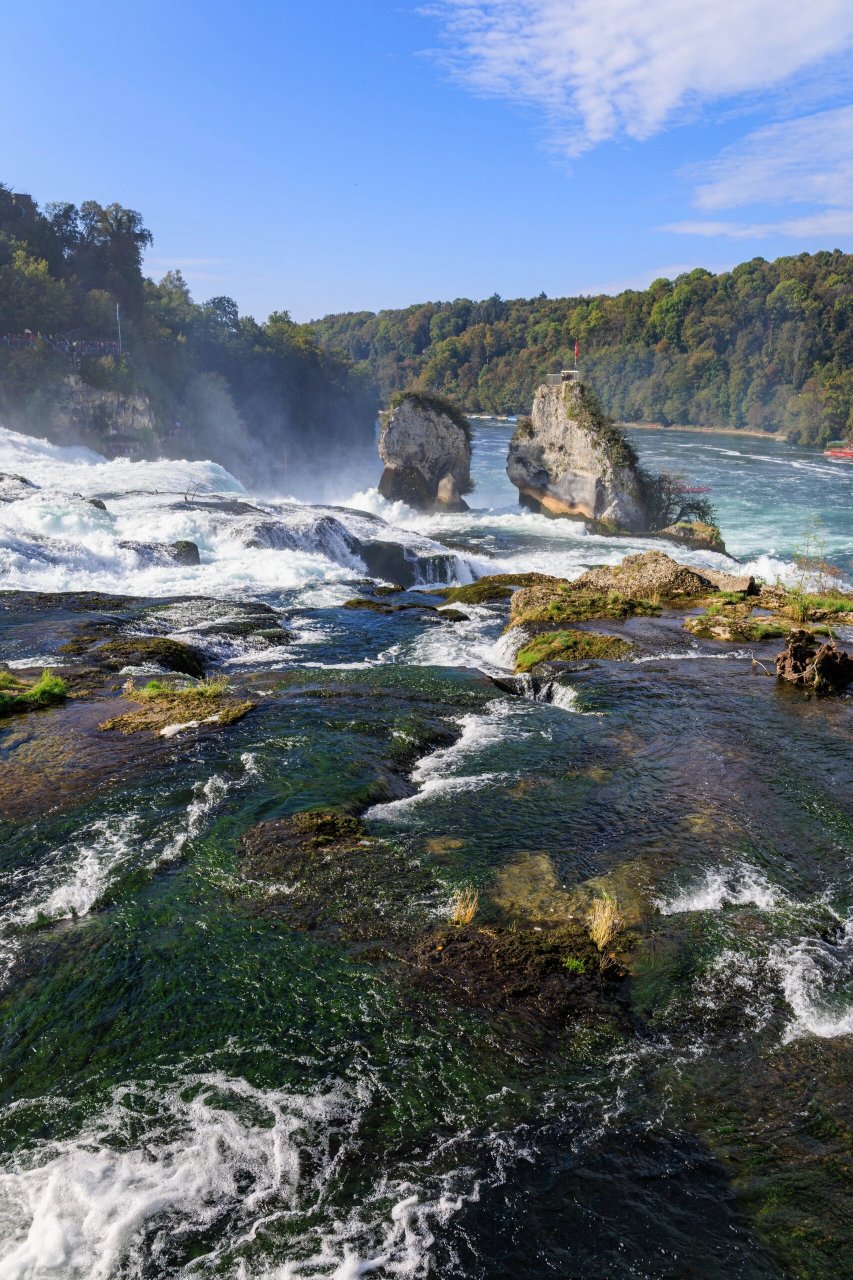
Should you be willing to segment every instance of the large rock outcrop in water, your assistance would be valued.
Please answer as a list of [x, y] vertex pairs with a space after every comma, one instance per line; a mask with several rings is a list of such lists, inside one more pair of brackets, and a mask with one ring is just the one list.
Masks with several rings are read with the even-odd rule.
[[648, 526], [636, 456], [619, 429], [604, 415], [592, 392], [581, 383], [569, 382], [554, 386], [541, 386], [535, 394], [531, 418], [519, 424], [510, 444], [507, 474], [518, 490], [522, 504], [549, 515], [577, 517], [599, 522], [624, 532], [645, 532]]
[[417, 510], [455, 512], [469, 509], [461, 495], [471, 489], [470, 471], [471, 453], [469, 426], [466, 419], [454, 406], [438, 397], [417, 393], [407, 393], [395, 407], [382, 426], [379, 443], [379, 452], [385, 466], [379, 485], [381, 495], [391, 501], [402, 501]]

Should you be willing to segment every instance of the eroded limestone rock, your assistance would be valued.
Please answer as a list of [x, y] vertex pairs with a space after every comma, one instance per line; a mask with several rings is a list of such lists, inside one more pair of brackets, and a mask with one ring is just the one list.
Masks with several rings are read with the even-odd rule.
[[550, 515], [577, 517], [599, 522], [625, 532], [645, 532], [647, 524], [636, 457], [621, 431], [603, 414], [593, 394], [581, 383], [565, 383], [555, 386], [542, 386], [536, 391], [531, 418], [519, 424], [510, 444], [507, 474], [517, 488], [523, 504]]
[[417, 510], [455, 512], [469, 509], [462, 496], [471, 487], [470, 474], [471, 448], [467, 421], [453, 406], [437, 397], [412, 392], [403, 398], [384, 423], [379, 440], [379, 452], [385, 466], [379, 485], [380, 493], [390, 501], [402, 501]]

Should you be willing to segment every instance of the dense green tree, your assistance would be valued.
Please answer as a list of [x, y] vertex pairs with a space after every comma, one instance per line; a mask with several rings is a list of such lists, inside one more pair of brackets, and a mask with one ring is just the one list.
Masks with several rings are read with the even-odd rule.
[[417, 305], [403, 310], [326, 316], [310, 326], [322, 346], [354, 361], [370, 377], [384, 402], [399, 388], [414, 384], [452, 398], [472, 412], [524, 412], [545, 373], [572, 363], [575, 339], [580, 342], [582, 373], [596, 388], [608, 412], [625, 421], [647, 420], [783, 431], [793, 440], [820, 445], [853, 430], [853, 257], [837, 251], [767, 260], [756, 258], [718, 276], [699, 268], [671, 280], [657, 279], [644, 291], [628, 291], [617, 296], [502, 300], [497, 294], [481, 303], [466, 299]]
[[[76, 370], [91, 386], [124, 394], [141, 393], [152, 403], [158, 424], [157, 450], [216, 457], [251, 482], [273, 486], [316, 459], [321, 468], [357, 449], [372, 449], [378, 402], [368, 374], [320, 347], [310, 326], [296, 324], [286, 311], [275, 312], [264, 325], [240, 314], [235, 300], [221, 295], [196, 304], [179, 269], [169, 272], [157, 283], [142, 276], [142, 254], [152, 238], [139, 213], [115, 203], [51, 204], [42, 213], [33, 199], [0, 185], [0, 335], [59, 335], [88, 344], [116, 339], [116, 304], [121, 306], [124, 350], [89, 351], [73, 357]], [[49, 431], [52, 405], [70, 371], [68, 353], [39, 336], [32, 345], [0, 344], [0, 411]], [[410, 323], [407, 339], [413, 360], [429, 345], [429, 308]]]

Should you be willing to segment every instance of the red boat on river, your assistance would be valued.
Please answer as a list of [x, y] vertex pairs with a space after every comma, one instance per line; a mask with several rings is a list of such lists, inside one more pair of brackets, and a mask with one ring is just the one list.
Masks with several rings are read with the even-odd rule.
[[853, 461], [853, 445], [848, 445], [843, 447], [826, 449], [823, 456], [837, 460]]

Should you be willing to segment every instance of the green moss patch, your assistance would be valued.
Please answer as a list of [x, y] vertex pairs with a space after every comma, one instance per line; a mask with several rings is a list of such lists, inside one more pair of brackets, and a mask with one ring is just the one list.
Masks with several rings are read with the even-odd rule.
[[516, 657], [516, 672], [523, 673], [544, 662], [555, 661], [615, 660], [627, 658], [634, 653], [634, 646], [621, 638], [576, 630], [561, 630], [541, 633], [532, 637], [519, 651]]
[[615, 592], [598, 592], [574, 588], [571, 584], [563, 584], [557, 581], [555, 585], [542, 584], [529, 587], [515, 594], [512, 601], [510, 626], [543, 626], [597, 619], [623, 620], [631, 616], [653, 616], [660, 613], [660, 605], [648, 599], [632, 599]]
[[63, 702], [67, 696], [68, 688], [64, 680], [45, 669], [37, 681], [29, 683], [20, 680], [8, 672], [0, 671], [0, 717], [36, 710]]

